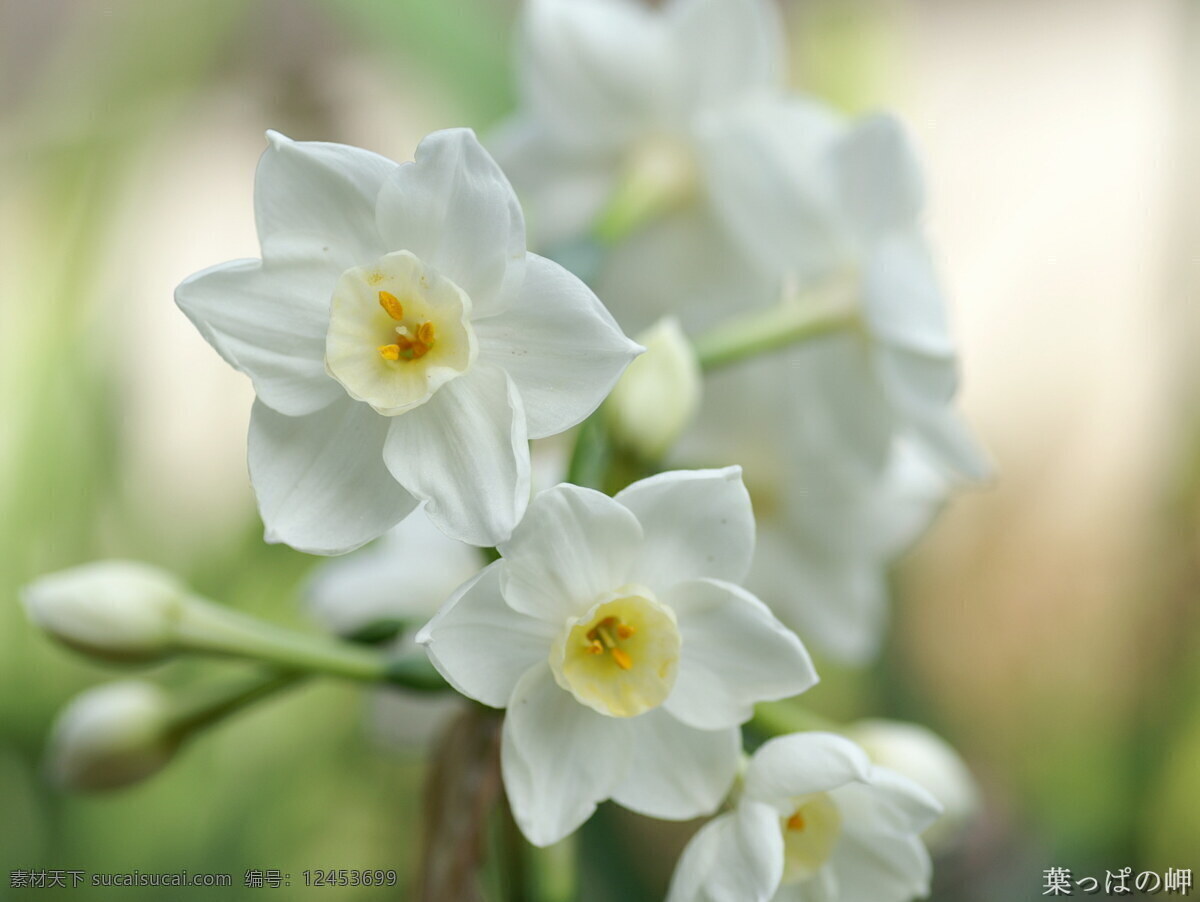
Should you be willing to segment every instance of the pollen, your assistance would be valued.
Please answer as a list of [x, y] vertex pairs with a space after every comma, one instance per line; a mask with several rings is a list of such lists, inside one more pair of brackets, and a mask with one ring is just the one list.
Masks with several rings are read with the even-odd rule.
[[806, 822], [804, 816], [800, 811], [795, 811], [787, 821], [786, 826], [788, 830], [797, 832], [805, 830]]
[[[433, 321], [424, 321], [411, 330], [408, 326], [402, 324], [395, 327], [396, 336], [394, 343], [377, 347], [382, 359], [390, 361], [412, 361], [423, 357], [434, 347], [436, 330]], [[381, 307], [395, 320], [400, 320], [403, 315], [403, 307], [393, 294], [380, 290], [379, 297]]]
[[586, 633], [586, 652], [591, 655], [610, 654], [614, 663], [621, 669], [627, 671], [633, 668], [634, 662], [629, 652], [619, 646], [619, 641], [631, 638], [637, 632], [633, 627], [623, 623], [614, 617], [606, 617]]
[[403, 306], [396, 296], [386, 291], [381, 290], [377, 293], [380, 305], [391, 318], [398, 321], [403, 319]]

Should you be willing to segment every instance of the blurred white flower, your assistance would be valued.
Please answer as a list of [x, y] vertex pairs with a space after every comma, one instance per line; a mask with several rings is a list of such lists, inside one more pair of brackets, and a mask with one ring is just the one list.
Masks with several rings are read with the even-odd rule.
[[53, 728], [48, 753], [48, 767], [52, 778], [62, 787], [77, 790], [97, 790], [115, 788], [137, 782], [161, 769], [174, 755], [179, 741], [169, 731], [170, 704], [167, 695], [155, 685], [141, 681], [123, 681], [100, 686], [81, 693], [60, 714]]
[[931, 868], [928, 854], [917, 834], [938, 816], [938, 804], [920, 787], [892, 771], [872, 765], [862, 750], [844, 737], [822, 733], [804, 733], [771, 739], [754, 754], [746, 771], [744, 791], [734, 810], [707, 823], [689, 843], [678, 863], [667, 898], [671, 902], [904, 902], [928, 894]]
[[663, 315], [676, 315], [689, 331], [714, 327], [748, 309], [770, 305], [791, 285], [802, 291], [832, 279], [858, 285], [858, 325], [811, 343], [812, 437], [831, 478], [870, 481], [884, 469], [894, 437], [909, 434], [955, 474], [981, 479], [988, 470], [951, 406], [957, 384], [955, 356], [944, 314], [944, 304], [919, 227], [923, 191], [915, 158], [897, 122], [884, 115], [850, 121], [816, 102], [784, 92], [781, 29], [767, 0], [671, 0], [659, 11], [625, 0], [529, 0], [520, 53], [521, 110], [492, 145], [529, 206], [535, 232], [548, 247], [560, 246], [589, 229], [635, 236], [608, 250], [594, 282], [626, 328], [640, 329]]
[[771, 292], [772, 283], [751, 267], [722, 204], [727, 191], [714, 183], [729, 166], [713, 157], [726, 149], [712, 137], [740, 124], [744, 109], [770, 118], [783, 83], [782, 31], [768, 0], [671, 0], [660, 11], [630, 0], [530, 0], [525, 7], [517, 57], [521, 109], [490, 143], [526, 204], [538, 246], [554, 250], [592, 230], [608, 241], [636, 231], [637, 241], [618, 241], [598, 278], [599, 293], [610, 300], [626, 328], [642, 329], [666, 313], [679, 313], [688, 327], [710, 323], [723, 306], [727, 313]]
[[426, 622], [453, 593], [456, 588], [482, 568], [484, 561], [479, 550], [443, 535], [422, 512], [415, 512], [372, 544], [339, 558], [321, 563], [314, 571], [304, 592], [311, 614], [329, 631], [342, 636], [352, 635], [375, 622], [386, 621], [410, 621], [420, 624]]
[[700, 402], [703, 377], [693, 348], [674, 317], [665, 319], [637, 337], [647, 350], [628, 367], [605, 403], [604, 408], [614, 439], [648, 460], [657, 460], [668, 450], [690, 422]]
[[980, 810], [981, 802], [978, 785], [960, 755], [950, 744], [927, 728], [918, 724], [878, 719], [870, 719], [851, 724], [845, 731], [846, 735], [861, 746], [874, 763], [900, 773], [928, 791], [941, 805], [944, 813], [921, 834], [925, 842], [934, 851], [950, 847], [963, 836], [964, 830]]
[[796, 695], [814, 684], [817, 678], [802, 644], [760, 601], [734, 584], [746, 574], [753, 550], [754, 520], [738, 467], [719, 471], [669, 472], [635, 483], [613, 498], [577, 486], [560, 485], [536, 496], [510, 541], [499, 547], [503, 557], [463, 587], [418, 636], [441, 673], [462, 693], [492, 707], [506, 707], [501, 760], [505, 785], [518, 825], [533, 843], [547, 846], [574, 831], [606, 797], [648, 816], [683, 820], [713, 811], [727, 793], [737, 769], [740, 745], [739, 724], [750, 718], [754, 702]]
[[103, 658], [126, 661], [150, 661], [169, 655], [175, 648], [176, 628], [189, 593], [174, 575], [158, 568], [136, 562], [109, 560], [86, 564], [41, 577], [23, 588], [22, 599], [29, 619], [57, 640], [77, 650]]
[[273, 132], [255, 178], [255, 208], [263, 259], [230, 262], [197, 273], [178, 286], [176, 297], [181, 308], [226, 360], [252, 377], [257, 394], [250, 425], [249, 465], [268, 539], [316, 553], [341, 553], [376, 538], [425, 500], [427, 513], [448, 536], [488, 546], [509, 535], [529, 500], [529, 439], [554, 434], [573, 426], [596, 408], [639, 348], [625, 338], [592, 292], [561, 266], [526, 252], [523, 216], [508, 181], [469, 130], [448, 130], [426, 137], [411, 164], [399, 165], [361, 149], [334, 144], [296, 143]]
[[[370, 545], [318, 565], [304, 593], [312, 616], [331, 632], [348, 637], [376, 623], [396, 621], [424, 624], [462, 583], [479, 571], [484, 563], [479, 549], [451, 539], [438, 530], [422, 512], [417, 511]], [[462, 697], [452, 693], [421, 694], [390, 688], [373, 691], [368, 716], [369, 733], [380, 742], [398, 746], [427, 746], [463, 704]], [[416, 647], [411, 633], [401, 636], [394, 646], [397, 653], [411, 652]]]
[[842, 662], [857, 665], [868, 663], [878, 651], [888, 623], [887, 567], [920, 536], [945, 499], [950, 485], [921, 447], [898, 440], [882, 473], [852, 481], [830, 478], [828, 464], [811, 441], [813, 396], [821, 386], [810, 385], [801, 359], [805, 349], [794, 349], [713, 373], [706, 381], [704, 399], [693, 425], [670, 460], [676, 465], [707, 465], [733, 460], [741, 462], [754, 500], [759, 539], [747, 586], [770, 603], [774, 612], [813, 647]]
[[[762, 120], [728, 139], [727, 152], [719, 157], [730, 166], [719, 183], [730, 191], [724, 203], [741, 224], [735, 233], [766, 271], [783, 276], [785, 288], [822, 280], [851, 278], [859, 285], [856, 325], [808, 342], [792, 358], [795, 391], [803, 394], [803, 436], [830, 477], [850, 482], [874, 479], [886, 466], [895, 438], [906, 437], [918, 443], [947, 471], [972, 480], [985, 478], [989, 469], [952, 405], [958, 382], [955, 350], [946, 319], [945, 302], [919, 225], [923, 196], [918, 164], [900, 124], [892, 117], [877, 114], [854, 122], [831, 123], [819, 155], [801, 160], [792, 148], [812, 141], [810, 124], [785, 116]], [[808, 185], [802, 190], [780, 190], [780, 173], [785, 184]]]

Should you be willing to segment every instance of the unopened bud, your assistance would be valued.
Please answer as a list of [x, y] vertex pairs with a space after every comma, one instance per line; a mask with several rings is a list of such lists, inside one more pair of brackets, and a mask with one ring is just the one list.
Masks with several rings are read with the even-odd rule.
[[101, 561], [44, 576], [25, 587], [21, 597], [29, 618], [59, 642], [89, 654], [118, 661], [146, 661], [158, 659], [171, 652], [174, 623], [178, 620], [187, 595], [186, 588], [168, 572], [143, 564], [124, 561]]
[[62, 787], [74, 790], [98, 790], [116, 788], [137, 782], [158, 771], [170, 761], [178, 746], [178, 739], [171, 733], [169, 721], [169, 700], [165, 692], [153, 684], [142, 681], [124, 681], [100, 686], [80, 694], [61, 713], [51, 734], [48, 763], [51, 776]]
[[907, 777], [929, 792], [944, 808], [943, 814], [921, 836], [932, 851], [951, 847], [980, 808], [979, 790], [974, 779], [960, 755], [943, 739], [924, 727], [912, 723], [884, 720], [863, 720], [852, 725], [844, 732], [862, 747], [874, 763], [895, 771]]
[[637, 338], [647, 349], [629, 365], [606, 402], [606, 413], [615, 441], [652, 461], [662, 456], [678, 438], [695, 414], [700, 401], [702, 376], [693, 348], [676, 319], [666, 317]]

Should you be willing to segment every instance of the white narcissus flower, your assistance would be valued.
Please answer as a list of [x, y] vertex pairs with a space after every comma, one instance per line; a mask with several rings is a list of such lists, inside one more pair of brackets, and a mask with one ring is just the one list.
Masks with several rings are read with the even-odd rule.
[[249, 466], [268, 538], [314, 553], [343, 553], [376, 538], [425, 500], [427, 513], [445, 533], [472, 544], [491, 545], [508, 536], [529, 502], [529, 439], [555, 434], [578, 423], [597, 407], [639, 348], [626, 339], [590, 289], [560, 266], [526, 251], [523, 215], [507, 179], [468, 129], [430, 134], [418, 148], [415, 162], [400, 165], [364, 150], [335, 144], [296, 143], [274, 132], [256, 174], [255, 211], [263, 258], [222, 264], [195, 274], [177, 288], [177, 303], [224, 358], [252, 378], [258, 396], [250, 423]]
[[503, 728], [502, 767], [506, 790], [518, 824], [533, 844], [548, 845], [573, 832], [605, 798], [652, 817], [683, 820], [714, 811], [729, 789], [739, 764], [741, 723], [750, 718], [755, 702], [794, 696], [817, 682], [809, 657], [797, 637], [784, 627], [762, 602], [736, 585], [749, 567], [754, 541], [754, 519], [738, 467], [724, 470], [664, 473], [631, 485], [614, 498], [574, 485], [560, 485], [536, 496], [510, 541], [499, 546], [503, 557], [462, 588], [419, 635], [436, 667], [460, 692], [487, 705], [508, 709]]
[[713, 183], [726, 167], [712, 156], [724, 150], [709, 139], [748, 108], [773, 116], [771, 99], [782, 92], [784, 63], [782, 30], [769, 0], [671, 0], [658, 10], [634, 0], [528, 0], [524, 10], [517, 58], [520, 111], [494, 137], [491, 146], [528, 206], [532, 228], [540, 247], [559, 248], [591, 231], [636, 233], [636, 240], [620, 240], [598, 276], [598, 293], [612, 303], [623, 326], [640, 331], [664, 314], [678, 313], [690, 328], [772, 292], [772, 282], [757, 271], [730, 232], [734, 226], [722, 206], [726, 192]]
[[739, 460], [756, 505], [758, 540], [747, 587], [770, 601], [777, 616], [803, 636], [811, 648], [849, 665], [867, 664], [877, 653], [889, 620], [887, 575], [889, 566], [917, 540], [944, 502], [951, 486], [924, 449], [910, 441], [896, 441], [882, 473], [853, 480], [831, 479], [824, 458], [811, 440], [813, 425], [809, 420], [815, 391], [797, 374], [796, 363], [806, 350], [800, 347], [719, 371], [706, 380], [704, 400], [696, 420], [670, 461], [681, 467], [716, 460]]
[[[903, 129], [893, 117], [880, 114], [853, 121], [834, 120], [810, 159], [798, 159], [793, 147], [814, 142], [808, 123], [786, 116], [760, 121], [730, 137], [721, 159], [728, 167], [719, 183], [729, 192], [725, 204], [741, 223], [735, 233], [765, 271], [784, 275], [786, 285], [806, 285], [818, 280], [851, 280], [858, 285], [853, 325], [806, 343], [789, 359], [805, 439], [830, 478], [851, 482], [870, 481], [885, 468], [895, 439], [903, 436], [923, 446], [945, 471], [967, 479], [984, 479], [990, 470], [952, 405], [958, 382], [956, 353], [947, 322], [945, 302], [920, 225], [923, 192], [918, 163]], [[807, 189], [781, 192], [778, 178]]]
[[751, 759], [745, 775], [744, 790], [734, 810], [707, 823], [691, 841], [678, 862], [666, 902], [905, 902], [928, 894], [931, 863], [918, 834], [939, 815], [939, 806], [922, 788], [890, 770], [872, 765], [863, 750], [844, 737], [823, 733], [805, 733], [776, 738], [765, 743]]

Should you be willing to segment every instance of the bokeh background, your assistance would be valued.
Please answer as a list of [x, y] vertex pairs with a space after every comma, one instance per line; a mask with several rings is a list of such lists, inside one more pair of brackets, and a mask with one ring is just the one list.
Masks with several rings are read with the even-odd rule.
[[[839, 717], [890, 716], [926, 722], [960, 748], [984, 789], [986, 810], [955, 853], [938, 862], [935, 899], [976, 902], [1041, 898], [1043, 869], [1068, 866], [1078, 874], [1200, 867], [1200, 180], [1200, 3], [1177, 0], [810, 0], [786, 4], [796, 84], [851, 112], [891, 107], [909, 123], [927, 166], [932, 234], [952, 301], [965, 372], [963, 407], [998, 464], [995, 485], [958, 495], [925, 541], [898, 567], [895, 627], [881, 663], [861, 674], [826, 667], [812, 705]], [[420, 754], [373, 738], [371, 697], [352, 686], [318, 683], [245, 713], [191, 745], [171, 769], [139, 787], [103, 797], [69, 797], [41, 775], [43, 740], [56, 711], [74, 692], [115, 675], [54, 648], [24, 622], [16, 589], [37, 574], [106, 555], [146, 559], [182, 572], [201, 592], [281, 621], [310, 628], [296, 595], [314, 559], [263, 544], [243, 461], [251, 387], [215, 355], [171, 303], [175, 283], [210, 263], [257, 254], [251, 203], [254, 167], [269, 126], [297, 138], [350, 142], [404, 160], [427, 131], [466, 123], [485, 133], [513, 105], [509, 0], [0, 0], [0, 898], [59, 898], [55, 890], [10, 891], [7, 872], [19, 868], [231, 872], [233, 889], [171, 891], [171, 896], [241, 899], [301, 892], [241, 888], [245, 869], [411, 868], [419, 843]], [[619, 899], [660, 898], [665, 863], [645, 853], [641, 826], [610, 820], [601, 838]], [[61, 898], [158, 898], [159, 890], [62, 892]], [[402, 892], [311, 890], [330, 898], [403, 898]]]

